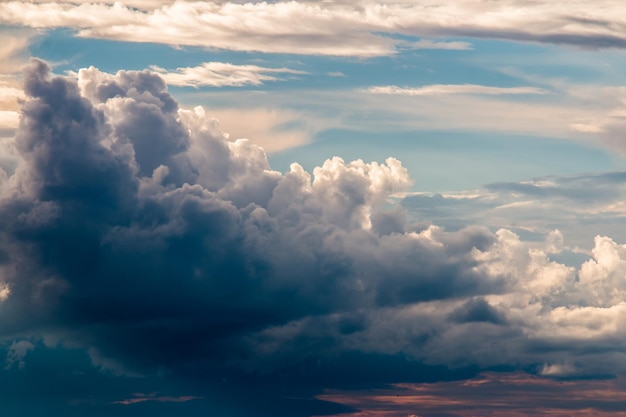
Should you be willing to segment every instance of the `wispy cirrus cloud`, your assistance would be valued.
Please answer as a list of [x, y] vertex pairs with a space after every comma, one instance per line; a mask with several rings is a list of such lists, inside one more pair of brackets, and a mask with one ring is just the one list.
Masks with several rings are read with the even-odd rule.
[[449, 85], [439, 84], [416, 87], [415, 88], [394, 86], [395, 85], [383, 86], [374, 86], [364, 90], [370, 93], [377, 94], [416, 96], [442, 95], [453, 94], [496, 95], [505, 95], [510, 94], [514, 95], [525, 94], [546, 94], [545, 90], [534, 87], [498, 87], [481, 85], [465, 84]]
[[216, 87], [233, 86], [260, 85], [267, 81], [277, 81], [282, 79], [270, 74], [279, 74], [302, 75], [307, 74], [307, 72], [288, 68], [271, 68], [254, 65], [235, 65], [230, 63], [214, 62], [207, 62], [194, 67], [184, 67], [171, 71], [155, 66], [150, 67], [150, 69], [160, 75], [169, 85], [199, 87], [207, 86]]
[[[136, 42], [152, 42], [173, 45], [189, 45], [245, 51], [369, 57], [394, 54], [398, 49], [407, 47], [407, 42], [383, 34], [398, 34], [421, 37], [472, 37], [571, 45], [587, 48], [626, 48], [626, 24], [621, 16], [626, 15], [625, 5], [612, 0], [565, 2], [540, 1], [529, 3], [511, 1], [494, 3], [481, 0], [470, 0], [433, 7], [427, 4], [407, 2], [372, 3], [368, 2], [333, 3], [289, 2], [232, 3], [180, 1], [169, 3], [146, 1], [144, 9], [134, 8], [121, 3], [101, 2], [88, 3], [11, 1], [0, 5], [0, 23], [41, 28], [69, 27], [78, 31], [78, 36]], [[464, 43], [440, 43], [435, 40], [415, 43], [415, 48], [468, 49]]]

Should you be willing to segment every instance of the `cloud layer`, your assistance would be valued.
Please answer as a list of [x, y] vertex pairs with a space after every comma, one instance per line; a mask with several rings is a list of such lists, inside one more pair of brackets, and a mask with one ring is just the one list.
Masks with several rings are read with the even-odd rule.
[[[624, 401], [623, 387], [619, 381], [596, 380], [580, 381], [556, 381], [520, 373], [499, 374], [495, 373], [485, 373], [475, 378], [464, 381], [444, 382], [432, 384], [398, 384], [391, 388], [357, 392], [329, 391], [320, 397], [326, 399], [349, 404], [368, 411], [349, 414], [345, 417], [407, 417], [441, 415], [458, 417], [481, 416], [490, 417], [505, 414], [512, 417], [539, 416], [566, 417], [586, 417], [625, 416], [621, 405]], [[603, 399], [598, 396], [601, 391]]]
[[[188, 45], [245, 51], [367, 57], [392, 54], [399, 49], [417, 47], [421, 45], [380, 34], [398, 34], [422, 37], [471, 37], [570, 45], [586, 48], [626, 48], [625, 8], [622, 2], [612, 0], [564, 2], [544, 1], [526, 3], [513, 0], [495, 3], [482, 0], [470, 0], [434, 6], [417, 2], [372, 3], [368, 1], [315, 3], [311, 2], [265, 2], [245, 3], [180, 1], [174, 2], [136, 1], [129, 4], [105, 2], [84, 3], [66, 2], [29, 2], [13, 1], [0, 4], [0, 23], [42, 28], [68, 27], [78, 29], [78, 36], [136, 42], [153, 42], [171, 45]], [[422, 45], [432, 49], [438, 43], [430, 41]], [[466, 49], [466, 44], [453, 44], [455, 49]], [[448, 49], [452, 46], [444, 43], [441, 48]]]

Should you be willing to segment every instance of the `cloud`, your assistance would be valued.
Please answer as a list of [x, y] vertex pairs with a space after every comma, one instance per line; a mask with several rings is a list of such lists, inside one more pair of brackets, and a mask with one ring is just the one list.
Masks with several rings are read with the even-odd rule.
[[460, 85], [431, 85], [415, 88], [406, 88], [395, 86], [374, 86], [365, 90], [370, 93], [377, 94], [403, 95], [412, 96], [423, 96], [449, 94], [471, 94], [492, 95], [515, 94], [545, 94], [544, 90], [533, 87], [499, 87], [465, 84]]
[[473, 49], [471, 44], [467, 42], [451, 41], [443, 41], [423, 40], [419, 40], [419, 41], [407, 43], [406, 47], [410, 49], [429, 49], [452, 50], [471, 50]]
[[[171, 0], [126, 0], [122, 3], [129, 7], [136, 8], [142, 10], [151, 10], [156, 9], [174, 2]], [[108, 5], [114, 5], [119, 0], [100, 0], [96, 2], [89, 0], [74, 0], [70, 1], [61, 1], [61, 3], [71, 3], [76, 5], [98, 3]], [[39, 3], [41, 4], [50, 3], [50, 0], [32, 0], [31, 3]]]
[[[420, 193], [406, 196], [402, 202], [412, 219], [424, 219], [452, 230], [472, 224], [481, 224], [496, 230], [500, 228], [509, 228], [523, 234], [528, 239], [543, 242], [544, 237], [556, 229], [564, 232], [568, 250], [590, 250], [595, 236], [599, 234], [609, 235], [626, 233], [626, 229], [622, 228], [623, 219], [626, 214], [626, 207], [623, 202], [626, 192], [624, 181], [626, 177], [624, 172], [604, 173], [542, 177], [520, 182], [504, 182], [488, 184], [483, 189], [438, 194]], [[557, 246], [562, 248], [563, 241]]]
[[19, 102], [25, 98], [25, 96], [21, 88], [16, 87], [17, 81], [11, 75], [3, 77], [7, 80], [3, 81], [0, 75], [0, 130], [13, 130], [18, 127], [19, 119]]
[[571, 130], [589, 135], [609, 148], [623, 155], [626, 154], [626, 147], [623, 139], [626, 128], [626, 87], [622, 85], [603, 86], [597, 85], [580, 85], [569, 87], [567, 92], [570, 100], [588, 104], [590, 111], [586, 114], [581, 114], [569, 122]]
[[[472, 378], [481, 370], [505, 367], [539, 373], [560, 370], [571, 377], [626, 374], [624, 305], [626, 248], [610, 237], [596, 237], [592, 251], [581, 263], [564, 263], [557, 258], [569, 247], [568, 239], [554, 230], [542, 241], [529, 241], [505, 227], [494, 232], [473, 224], [448, 230], [424, 221], [416, 223], [399, 207], [389, 208], [390, 197], [406, 191], [412, 182], [400, 161], [390, 157], [383, 163], [329, 159], [309, 173], [295, 162], [285, 174], [271, 169], [264, 150], [247, 139], [228, 138], [203, 108], [181, 109], [162, 78], [150, 71], [121, 71], [112, 75], [90, 67], [70, 77], [53, 76], [47, 63], [33, 59], [24, 73], [25, 100], [14, 145], [20, 156], [13, 170], [5, 170], [0, 184], [0, 264], [3, 282], [11, 289], [1, 304], [0, 338], [7, 346], [25, 341], [38, 349], [14, 350], [30, 358], [60, 350], [76, 352], [96, 370], [125, 382], [164, 380], [201, 387], [203, 391], [136, 390], [118, 394], [105, 403], [132, 399], [132, 392], [167, 392], [166, 398], [202, 397], [232, 402], [229, 414], [211, 407], [208, 401], [165, 402], [158, 406], [207, 407], [202, 414], [303, 416], [347, 409], [311, 399], [323, 388], [371, 387], [400, 382], [446, 381]], [[554, 187], [554, 198], [569, 202], [585, 201], [584, 185], [607, 183], [607, 187], [589, 187], [588, 204], [576, 208], [581, 211], [613, 202], [624, 175], [615, 174], [489, 185], [488, 189], [511, 206], [512, 195], [550, 199], [545, 190]], [[493, 210], [489, 198], [474, 197], [476, 206]], [[422, 196], [412, 202], [425, 210], [432, 201]], [[440, 195], [435, 203], [452, 209], [455, 203]], [[119, 408], [150, 407], [155, 401], [145, 401]], [[235, 401], [249, 395], [250, 402]]]
[[0, 113], [0, 129], [5, 130], [12, 130], [18, 127], [19, 121], [19, 113], [14, 111], [8, 111], [2, 110]]
[[[309, 121], [305, 114], [290, 109], [270, 107], [249, 108], [245, 107], [239, 108], [208, 108], [196, 107], [193, 112], [204, 112], [207, 118], [214, 118], [217, 126], [230, 138], [248, 138], [253, 139], [255, 144], [260, 146], [269, 154], [304, 145], [310, 142], [322, 125], [319, 121]], [[240, 123], [245, 119], [247, 123]]]
[[[419, 95], [406, 95], [412, 92], [411, 87], [393, 86], [372, 86], [381, 88], [380, 94], [375, 94], [363, 88], [345, 92], [321, 93], [307, 90], [307, 104], [315, 111], [321, 114], [329, 108], [336, 109], [334, 114], [341, 114], [342, 128], [350, 130], [385, 131], [406, 132], [410, 130], [425, 131], [431, 130], [444, 131], [468, 130], [473, 133], [486, 132], [499, 135], [529, 135], [541, 138], [568, 138], [580, 140], [586, 138], [592, 139], [597, 147], [595, 137], [575, 131], [570, 127], [572, 122], [605, 114], [605, 108], [594, 107], [583, 109], [582, 101], [572, 100], [558, 91], [526, 85], [512, 88], [525, 90], [507, 90], [507, 87], [484, 86], [494, 88], [491, 92], [501, 94], [484, 94], [479, 87], [473, 89], [419, 91]], [[362, 114], [376, 114], [376, 123], [363, 120]], [[282, 102], [288, 102], [290, 96], [273, 93]], [[394, 92], [394, 87], [401, 90]]]
[[280, 79], [268, 74], [289, 74], [296, 75], [307, 74], [306, 72], [285, 68], [269, 68], [252, 65], [235, 65], [227, 63], [215, 62], [208, 62], [195, 67], [178, 68], [173, 72], [154, 66], [149, 69], [159, 74], [169, 85], [198, 87], [203, 86], [221, 87], [228, 86], [260, 85], [267, 81], [277, 81]]
[[19, 101], [25, 98], [19, 78], [19, 73], [27, 61], [29, 54], [27, 49], [35, 36], [35, 32], [31, 29], [21, 28], [0, 28], [0, 38], [2, 38], [2, 43], [0, 46], [0, 138], [12, 136], [19, 122]]
[[1, 96], [0, 101], [0, 105], [4, 106], [10, 104], [16, 103], [20, 99], [24, 99], [25, 95], [21, 89], [11, 86], [9, 82], [0, 83], [0, 92]]
[[155, 393], [144, 394], [140, 393], [135, 393], [132, 398], [116, 401], [115, 400], [114, 404], [130, 405], [148, 401], [163, 402], [172, 402], [177, 403], [190, 401], [200, 399], [203, 397], [189, 396], [159, 396]]
[[475, 416], [496, 416], [506, 412], [506, 416], [523, 417], [531, 415], [542, 416], [621, 416], [626, 415], [618, 406], [625, 400], [620, 380], [557, 381], [519, 373], [499, 374], [489, 372], [465, 381], [443, 382], [432, 384], [398, 384], [390, 388], [355, 392], [335, 390], [329, 390], [319, 398], [351, 405], [368, 411], [346, 414], [351, 417], [399, 417], [429, 415], [442, 415], [458, 417]]
[[27, 49], [36, 34], [32, 29], [18, 28], [0, 28], [0, 34], [3, 40], [2, 45], [0, 45], [0, 79], [20, 71], [22, 67], [27, 61], [29, 55]]
[[28, 352], [34, 349], [34, 345], [30, 342], [26, 340], [22, 340], [14, 342], [9, 346], [6, 360], [7, 364], [6, 368], [10, 368], [16, 364], [17, 364], [19, 368], [23, 368], [25, 365], [24, 359]]
[[[243, 51], [369, 57], [394, 54], [398, 49], [410, 47], [411, 42], [391, 38], [385, 34], [397, 34], [421, 37], [471, 37], [570, 45], [586, 48], [625, 48], [624, 22], [618, 16], [623, 16], [624, 6], [613, 1], [571, 3], [542, 1], [525, 4], [516, 1], [494, 4], [480, 0], [474, 0], [434, 7], [410, 2], [373, 3], [365, 2], [347, 3], [277, 2], [265, 3], [197, 2], [189, 1], [167, 2], [138, 0], [126, 6], [121, 3], [30, 2], [12, 1], [0, 5], [0, 21], [6, 24], [42, 28], [68, 27], [78, 30], [78, 36], [124, 41], [161, 43], [175, 46], [188, 45]], [[423, 40], [414, 44], [415, 48], [468, 49], [466, 43]]]
[[[80, 70], [78, 82], [50, 76], [45, 63], [34, 60], [25, 77], [25, 91], [31, 98], [25, 105], [16, 143], [23, 161], [3, 185], [3, 232], [11, 243], [6, 249], [17, 262], [30, 251], [28, 274], [16, 265], [8, 279], [13, 288], [6, 308], [33, 308], [33, 316], [69, 319], [73, 326], [89, 328], [92, 320], [119, 317], [131, 326], [105, 326], [104, 332], [85, 332], [73, 343], [86, 344], [104, 359], [130, 349], [140, 354], [128, 364], [130, 368], [148, 369], [165, 359], [166, 364], [176, 357], [204, 356], [205, 347], [255, 328], [317, 312], [332, 311], [358, 286], [365, 286], [350, 297], [355, 305], [376, 301], [377, 286], [385, 287], [385, 297], [393, 299], [401, 293], [387, 282], [363, 282], [360, 276], [369, 273], [349, 258], [366, 255], [353, 246], [362, 234], [375, 238], [375, 232], [370, 230], [370, 214], [384, 203], [386, 196], [410, 185], [405, 169], [393, 158], [384, 164], [330, 160], [309, 175], [296, 163], [285, 176], [270, 169], [262, 149], [245, 140], [228, 141], [201, 111], [179, 110], [160, 78], [147, 72], [121, 72], [114, 76], [92, 69]], [[445, 296], [446, 290], [434, 281], [421, 284], [406, 300]], [[394, 251], [394, 245], [431, 247], [428, 239], [416, 235], [388, 239], [385, 250]], [[183, 351], [156, 348], [161, 337], [174, 338]], [[150, 324], [156, 320], [175, 333], [158, 335]], [[207, 331], [207, 340], [198, 340], [195, 316]], [[413, 266], [396, 278], [410, 286]], [[293, 294], [284, 304], [276, 305], [271, 300], [284, 297], [280, 294]], [[105, 341], [124, 340], [125, 348]], [[295, 268], [302, 272], [296, 280], [293, 275]], [[318, 292], [318, 285], [333, 291]], [[76, 216], [79, 212], [91, 213], [88, 217]], [[139, 298], [127, 296], [137, 290]], [[377, 266], [387, 270], [391, 264]]]

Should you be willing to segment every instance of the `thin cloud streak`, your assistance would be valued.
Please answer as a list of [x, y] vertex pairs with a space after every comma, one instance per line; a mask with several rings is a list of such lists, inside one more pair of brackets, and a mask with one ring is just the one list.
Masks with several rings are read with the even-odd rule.
[[394, 86], [374, 86], [365, 90], [370, 93], [377, 94], [416, 96], [445, 95], [446, 94], [465, 94], [488, 95], [503, 95], [510, 94], [514, 95], [525, 94], [546, 94], [545, 90], [534, 87], [499, 87], [480, 85], [464, 84], [456, 85], [452, 84], [450, 85], [436, 84], [413, 88]]
[[129, 405], [145, 402], [151, 401], [158, 402], [166, 402], [179, 403], [202, 399], [205, 397], [191, 396], [159, 396], [155, 393], [145, 394], [141, 393], [137, 393], [131, 398], [126, 399], [112, 402], [114, 404]]
[[228, 63], [216, 62], [207, 62], [200, 65], [193, 67], [178, 68], [174, 71], [169, 71], [163, 68], [156, 66], [151, 66], [150, 69], [161, 76], [168, 85], [193, 87], [197, 88], [206, 86], [217, 87], [231, 86], [260, 85], [267, 81], [278, 81], [282, 79], [269, 74], [282, 74], [301, 75], [308, 74], [307, 72], [288, 68], [270, 68], [253, 65], [236, 65]]

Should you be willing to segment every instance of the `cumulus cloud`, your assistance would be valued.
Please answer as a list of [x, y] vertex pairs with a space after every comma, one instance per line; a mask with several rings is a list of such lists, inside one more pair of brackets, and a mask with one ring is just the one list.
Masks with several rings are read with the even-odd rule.
[[[126, 340], [140, 352], [135, 365], [151, 366], [179, 357], [151, 349], [159, 344], [148, 322], [161, 321], [174, 331], [181, 344], [201, 356], [208, 345], [248, 329], [338, 307], [351, 297], [355, 306], [376, 295], [376, 283], [366, 284], [350, 258], [358, 238], [376, 239], [370, 224], [371, 213], [384, 204], [386, 196], [409, 186], [408, 174], [398, 161], [389, 158], [385, 164], [343, 161], [337, 157], [308, 174], [296, 163], [286, 175], [270, 170], [263, 150], [246, 140], [227, 141], [212, 119], [206, 118], [201, 110], [183, 111], [166, 91], [164, 80], [148, 72], [122, 72], [112, 76], [92, 68], [79, 71], [78, 82], [49, 75], [49, 68], [42, 61], [34, 61], [25, 76], [25, 92], [32, 98], [25, 104], [17, 142], [22, 162], [3, 185], [3, 233], [10, 243], [5, 250], [13, 265], [28, 256], [28, 273], [15, 265], [7, 280], [13, 288], [6, 309], [31, 307], [42, 316], [70, 318], [78, 327], [106, 317], [126, 317], [131, 325], [114, 339], [104, 333], [122, 330], [114, 325], [101, 334], [84, 333], [82, 343], [93, 344], [102, 358], [122, 348], [108, 345], [105, 340]], [[401, 240], [407, 249], [428, 243], [418, 235]], [[198, 341], [194, 319], [179, 327], [194, 316], [207, 331], [207, 339]], [[280, 307], [270, 300], [291, 294]], [[411, 269], [397, 279], [408, 280]], [[418, 299], [439, 295], [415, 294]], [[389, 297], [398, 290], [390, 286]], [[128, 296], [137, 290], [138, 298]], [[396, 243], [391, 239], [388, 250]]]
[[[384, 163], [330, 159], [309, 173], [295, 162], [285, 174], [272, 170], [263, 149], [246, 139], [228, 138], [203, 108], [181, 109], [162, 78], [150, 71], [122, 71], [111, 75], [90, 67], [71, 77], [53, 76], [47, 63], [33, 59], [23, 76], [26, 97], [15, 142], [20, 161], [0, 180], [0, 268], [7, 291], [1, 304], [0, 338], [8, 344], [29, 339], [8, 352], [14, 362], [41, 351], [63, 348], [84, 352], [94, 367], [119, 377], [172, 375], [183, 380], [214, 377], [258, 388], [272, 382], [301, 387], [309, 399], [320, 387], [468, 378], [491, 366], [516, 366], [545, 373], [567, 368], [568, 375], [625, 374], [623, 279], [626, 259], [624, 246], [607, 237], [597, 237], [589, 259], [573, 266], [554, 259], [567, 245], [567, 239], [555, 231], [540, 243], [526, 241], [511, 230], [470, 226], [450, 230], [411, 221], [400, 207], [389, 208], [389, 198], [407, 189], [412, 182], [400, 161], [389, 157]], [[540, 195], [549, 182], [500, 185], [491, 188], [518, 189]], [[156, 397], [168, 401], [205, 396], [187, 392]], [[561, 198], [577, 198], [576, 187], [561, 192]], [[309, 403], [290, 415], [311, 415]], [[254, 415], [277, 415], [278, 408], [266, 408]], [[610, 200], [607, 190], [597, 189], [598, 196]], [[110, 401], [132, 400], [130, 394]]]
[[[475, 0], [436, 6], [412, 2], [373, 3], [369, 2], [257, 2], [253, 3], [180, 1], [168, 2], [135, 0], [127, 5], [117, 2], [31, 2], [13, 1], [0, 4], [0, 21], [6, 24], [44, 28], [67, 27], [78, 29], [78, 36], [137, 42], [153, 42], [174, 45], [190, 45], [248, 51], [367, 57], [392, 54], [400, 48], [410, 47], [410, 43], [383, 35], [393, 33], [423, 37], [474, 37], [573, 45], [588, 48], [624, 48], [626, 44], [623, 16], [625, 11], [622, 3], [609, 0], [597, 1], [560, 2], [544, 1], [525, 3], [510, 1], [497, 3]], [[468, 49], [466, 44], [425, 40], [421, 45], [419, 40], [415, 48]]]

